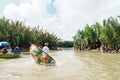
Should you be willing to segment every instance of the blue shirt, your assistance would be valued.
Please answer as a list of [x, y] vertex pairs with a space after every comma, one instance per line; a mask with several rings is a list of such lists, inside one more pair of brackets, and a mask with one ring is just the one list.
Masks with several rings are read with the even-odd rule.
[[19, 54], [21, 51], [19, 49], [15, 49], [13, 52], [16, 54]]

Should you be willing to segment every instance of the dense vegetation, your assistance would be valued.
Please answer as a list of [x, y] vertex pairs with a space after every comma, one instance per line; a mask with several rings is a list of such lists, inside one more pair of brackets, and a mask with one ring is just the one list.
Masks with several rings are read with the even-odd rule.
[[31, 41], [31, 43], [35, 43], [35, 44], [43, 46], [45, 42], [48, 42], [49, 44], [50, 49], [52, 46], [56, 46], [57, 41], [59, 41], [59, 39], [54, 33], [50, 33], [45, 30], [39, 28], [39, 26], [32, 28], [30, 26], [26, 26], [22, 23], [24, 22], [15, 21], [11, 21], [7, 19], [3, 18], [1, 19], [0, 20], [0, 41], [6, 41], [10, 42], [11, 46], [13, 47], [18, 46], [22, 48], [29, 48], [30, 44]]
[[74, 46], [78, 49], [82, 50], [86, 50], [87, 48], [87, 50], [94, 49], [99, 49], [103, 52], [107, 51], [108, 52], [114, 52], [112, 51], [118, 52], [120, 48], [120, 23], [119, 23], [117, 18], [111, 18], [113, 17], [106, 19], [108, 20], [103, 20], [103, 23], [102, 24], [98, 23], [98, 22], [93, 25], [91, 25], [91, 26], [87, 24], [84, 29], [85, 30], [78, 30], [75, 36], [74, 37]]
[[73, 41], [63, 41], [61, 40], [57, 42], [57, 46], [62, 47], [73, 47]]

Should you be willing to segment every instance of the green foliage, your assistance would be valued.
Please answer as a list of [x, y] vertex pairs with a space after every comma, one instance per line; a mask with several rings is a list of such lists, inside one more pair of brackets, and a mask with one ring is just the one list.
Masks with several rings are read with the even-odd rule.
[[43, 46], [45, 42], [48, 42], [51, 49], [52, 46], [56, 46], [56, 44], [59, 39], [54, 33], [50, 33], [45, 30], [39, 28], [39, 26], [32, 28], [29, 27], [31, 26], [25, 26], [22, 22], [18, 21], [11, 21], [7, 19], [3, 18], [4, 19], [0, 19], [0, 41], [7, 41], [11, 43], [11, 46], [16, 47], [14, 46], [19, 46], [25, 48], [29, 48], [30, 44], [31, 41], [31, 43], [35, 43], [35, 44]]
[[103, 24], [98, 23], [98, 22], [95, 24], [90, 26], [88, 25], [85, 26], [84, 30], [78, 30], [75, 36], [74, 37], [74, 46], [80, 49], [86, 49], [88, 48], [93, 49], [100, 48], [101, 44], [102, 44], [104, 48], [108, 50], [113, 49], [119, 49], [120, 47], [120, 25], [117, 19], [118, 18], [111, 18], [113, 17], [106, 19], [108, 20], [103, 20]]
[[57, 46], [60, 47], [73, 47], [73, 41], [61, 41], [61, 40], [57, 42]]

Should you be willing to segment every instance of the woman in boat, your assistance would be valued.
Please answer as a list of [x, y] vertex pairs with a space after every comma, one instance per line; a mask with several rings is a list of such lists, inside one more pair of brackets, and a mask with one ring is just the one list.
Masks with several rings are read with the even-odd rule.
[[19, 47], [16, 47], [13, 52], [15, 53], [13, 54], [20, 54], [21, 51], [20, 51]]
[[7, 54], [12, 54], [12, 49], [10, 45], [7, 50]]

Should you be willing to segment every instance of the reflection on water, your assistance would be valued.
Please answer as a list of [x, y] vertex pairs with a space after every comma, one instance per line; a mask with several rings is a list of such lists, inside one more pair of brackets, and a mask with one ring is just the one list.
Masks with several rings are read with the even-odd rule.
[[50, 66], [40, 65], [36, 64], [31, 56], [32, 55], [23, 55], [22, 58], [12, 59], [0, 59], [0, 80], [120, 80], [119, 76], [120, 72], [120, 55], [118, 54], [106, 54], [94, 52], [89, 52], [85, 51], [79, 52], [81, 51], [75, 51], [72, 49], [65, 49], [62, 51], [51, 51], [51, 54], [50, 54], [56, 61], [56, 66]]

